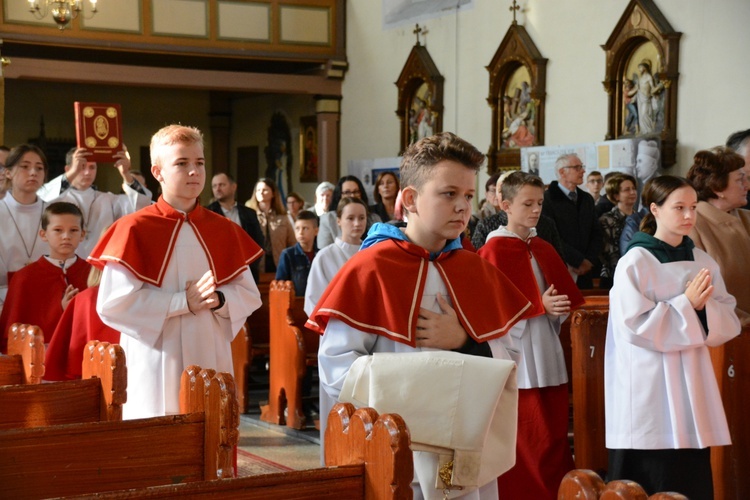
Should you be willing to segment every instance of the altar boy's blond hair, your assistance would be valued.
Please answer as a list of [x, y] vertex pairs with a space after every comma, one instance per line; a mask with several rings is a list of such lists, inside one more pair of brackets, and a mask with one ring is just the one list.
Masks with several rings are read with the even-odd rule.
[[450, 132], [444, 132], [432, 136], [423, 138], [408, 147], [403, 156], [400, 169], [401, 188], [412, 187], [419, 192], [424, 184], [429, 180], [433, 171], [432, 167], [444, 160], [454, 161], [478, 172], [486, 156], [471, 144]]
[[203, 150], [203, 135], [197, 128], [185, 126], [177, 124], [173, 124], [162, 128], [153, 135], [150, 144], [150, 150], [151, 164], [161, 166], [159, 153], [162, 147], [177, 144], [188, 144], [186, 145], [199, 144]]

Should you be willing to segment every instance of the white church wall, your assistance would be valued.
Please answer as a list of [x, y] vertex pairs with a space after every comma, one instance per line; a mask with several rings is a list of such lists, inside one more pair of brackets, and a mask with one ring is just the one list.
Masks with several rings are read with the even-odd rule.
[[[680, 43], [677, 164], [670, 171], [677, 174], [685, 174], [697, 149], [722, 144], [730, 132], [750, 127], [750, 95], [746, 90], [750, 75], [750, 65], [746, 64], [745, 49], [750, 46], [750, 3], [745, 0], [724, 0], [709, 3], [678, 0], [656, 0], [657, 5], [675, 30], [683, 33]], [[544, 57], [548, 58], [545, 141], [548, 145], [604, 141], [607, 125], [607, 97], [602, 85], [605, 68], [605, 54], [602, 47], [628, 4], [628, 0], [568, 0], [564, 2], [529, 0], [518, 2], [523, 10], [517, 17], [526, 28]], [[347, 3], [347, 49], [350, 66], [343, 84], [341, 135], [342, 171], [350, 160], [394, 156], [399, 150], [399, 122], [395, 112], [397, 105], [397, 90], [394, 84], [416, 40], [412, 26], [383, 31], [380, 24], [381, 3], [370, 1]], [[486, 100], [489, 88], [488, 65], [512, 21], [509, 3], [492, 0], [476, 0], [473, 8], [424, 23], [429, 32], [422, 39], [445, 80], [443, 129], [455, 132], [486, 152], [490, 144], [491, 112]], [[482, 186], [486, 177], [484, 173], [477, 181]]]

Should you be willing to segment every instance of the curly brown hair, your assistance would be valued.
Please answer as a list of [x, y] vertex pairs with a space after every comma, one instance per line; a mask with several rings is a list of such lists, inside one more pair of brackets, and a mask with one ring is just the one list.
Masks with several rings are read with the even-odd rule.
[[723, 191], [727, 188], [729, 180], [729, 174], [743, 167], [745, 162], [742, 156], [725, 146], [718, 146], [707, 150], [702, 150], [697, 152], [694, 157], [694, 162], [687, 174], [687, 179], [692, 183], [698, 194], [699, 201], [705, 201], [718, 198], [717, 193]]

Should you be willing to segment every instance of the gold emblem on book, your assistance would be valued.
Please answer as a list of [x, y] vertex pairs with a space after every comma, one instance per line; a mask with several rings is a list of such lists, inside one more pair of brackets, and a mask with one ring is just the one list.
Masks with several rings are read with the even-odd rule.
[[90, 136], [85, 138], [85, 143], [88, 148], [92, 148], [96, 147], [97, 143], [96, 139], [94, 137]]
[[119, 142], [118, 138], [113, 136], [108, 139], [108, 145], [109, 147], [114, 149], [115, 148], [119, 145]]
[[112, 107], [108, 107], [106, 111], [107, 116], [111, 119], [111, 118], [115, 118], [117, 116], [117, 112], [116, 108]]
[[83, 111], [83, 115], [88, 118], [90, 118], [94, 116], [94, 110], [92, 107], [88, 106], [86, 107], [85, 107]]
[[94, 129], [96, 137], [100, 139], [100, 140], [104, 140], [109, 134], [109, 123], [105, 117], [100, 115], [95, 118], [94, 123]]

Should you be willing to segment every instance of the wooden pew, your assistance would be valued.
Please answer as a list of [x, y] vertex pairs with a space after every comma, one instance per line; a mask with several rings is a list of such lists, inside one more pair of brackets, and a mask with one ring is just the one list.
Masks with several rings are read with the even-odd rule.
[[584, 305], [572, 313], [570, 330], [571, 342], [573, 413], [573, 424], [574, 454], [576, 467], [583, 469], [591, 469], [601, 473], [608, 469], [608, 456], [605, 444], [604, 383], [604, 353], [609, 305], [609, 296], [587, 296]]
[[3, 496], [10, 498], [43, 498], [85, 494], [97, 492], [221, 478], [233, 476], [233, 448], [238, 442], [239, 414], [232, 375], [191, 366], [182, 374], [180, 404], [184, 414], [144, 419], [114, 422], [92, 422], [0, 431], [0, 481]]
[[593, 471], [584, 469], [575, 469], [564, 476], [558, 491], [557, 500], [688, 500], [684, 495], [673, 492], [661, 492], [648, 496], [641, 486], [634, 481], [624, 480], [615, 480], [605, 484], [599, 475]]
[[305, 328], [304, 323], [307, 318], [304, 312], [304, 297], [295, 298], [294, 284], [290, 281], [272, 281], [269, 293], [270, 313], [270, 375], [268, 404], [261, 407], [261, 420], [298, 429], [304, 428], [306, 423], [302, 407], [302, 382], [309, 366], [317, 366], [317, 354], [319, 335]]
[[392, 500], [412, 498], [411, 482], [413, 475], [413, 464], [408, 430], [402, 418], [395, 414], [378, 415], [373, 409], [367, 408], [357, 410], [349, 403], [339, 403], [333, 408], [328, 419], [329, 425], [326, 431], [326, 468], [296, 471], [248, 477], [197, 482], [105, 493], [78, 498], [123, 499], [139, 499], [190, 498], [272, 500], [278, 499], [355, 500]]
[[712, 447], [711, 456], [714, 483], [714, 495], [716, 500], [729, 500], [750, 498], [750, 429], [745, 421], [747, 414], [747, 398], [750, 393], [750, 327], [744, 327], [740, 336], [721, 346], [714, 348], [710, 348], [712, 361], [727, 418], [732, 441], [732, 446]]
[[124, 352], [120, 346], [97, 341], [91, 341], [86, 345], [82, 368], [83, 379], [34, 385], [27, 384], [0, 386], [0, 429], [16, 429], [75, 423], [122, 420], [122, 405], [126, 400], [127, 375]]
[[36, 326], [15, 323], [8, 329], [8, 355], [0, 355], [0, 386], [18, 384], [41, 384], [44, 373], [44, 366], [45, 350], [43, 332]]
[[231, 343], [231, 347], [233, 366], [233, 375], [235, 380], [236, 390], [240, 410], [243, 414], [247, 412], [247, 400], [248, 382], [250, 363], [250, 342], [246, 321]]

